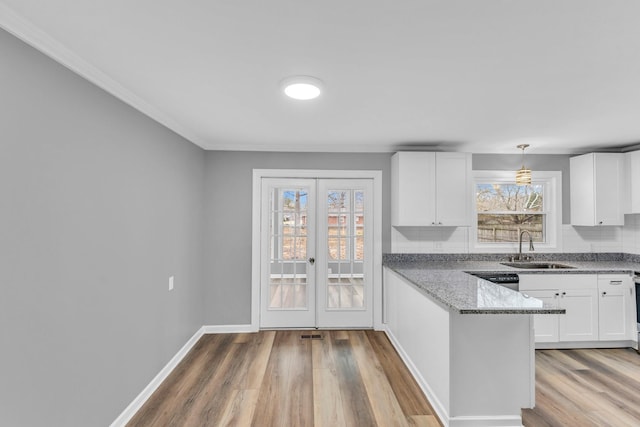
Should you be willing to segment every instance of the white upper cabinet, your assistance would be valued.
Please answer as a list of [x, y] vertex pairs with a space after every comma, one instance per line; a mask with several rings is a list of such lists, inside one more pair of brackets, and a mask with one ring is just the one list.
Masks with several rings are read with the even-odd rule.
[[628, 189], [629, 191], [629, 208], [626, 213], [640, 213], [640, 151], [633, 151], [625, 154], [627, 162], [626, 163], [628, 180], [627, 181], [629, 185]]
[[400, 152], [393, 155], [391, 164], [392, 220], [392, 226], [470, 226], [470, 195], [471, 155], [467, 153]]
[[435, 193], [436, 219], [438, 225], [455, 226], [470, 226], [471, 199], [470, 195], [471, 187], [471, 154], [467, 153], [436, 153], [436, 177], [435, 181], [436, 187]]
[[620, 153], [591, 153], [570, 158], [571, 224], [581, 226], [616, 225], [624, 225], [623, 203], [624, 191], [625, 166], [624, 155]]

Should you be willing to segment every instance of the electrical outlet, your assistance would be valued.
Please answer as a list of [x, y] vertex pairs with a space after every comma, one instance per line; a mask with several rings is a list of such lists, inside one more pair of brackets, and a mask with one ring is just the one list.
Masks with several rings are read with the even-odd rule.
[[172, 291], [174, 288], [174, 276], [170, 276], [169, 279], [169, 291]]

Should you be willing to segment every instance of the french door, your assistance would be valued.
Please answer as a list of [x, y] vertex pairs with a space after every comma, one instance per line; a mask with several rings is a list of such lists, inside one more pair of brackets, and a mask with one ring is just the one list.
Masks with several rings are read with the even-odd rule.
[[373, 326], [372, 264], [373, 250], [373, 222], [371, 217], [373, 210], [373, 182], [369, 179], [287, 179], [263, 178], [261, 192], [261, 289], [260, 327], [265, 328], [368, 328]]

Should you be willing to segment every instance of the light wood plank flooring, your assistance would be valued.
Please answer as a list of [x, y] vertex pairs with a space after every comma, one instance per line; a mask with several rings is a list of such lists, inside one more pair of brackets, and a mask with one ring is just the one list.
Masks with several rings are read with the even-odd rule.
[[[235, 334], [205, 335], [195, 346], [130, 422], [129, 426], [440, 426], [431, 407], [383, 332], [366, 331], [264, 331], [256, 334]], [[526, 427], [614, 427], [640, 427], [640, 356], [632, 349], [538, 350], [536, 354], [536, 408], [523, 410], [523, 422]], [[323, 334], [323, 340], [302, 340], [300, 335]]]
[[536, 408], [523, 410], [523, 422], [526, 427], [602, 427], [606, 426], [619, 427], [640, 427], [640, 356], [633, 349], [585, 349], [583, 350], [537, 350], [536, 355]]
[[[195, 346], [134, 417], [128, 426], [316, 426], [424, 426], [433, 427], [441, 425], [424, 396], [383, 332], [369, 331], [263, 331], [255, 334], [236, 334], [204, 335]], [[301, 339], [301, 335], [322, 334], [324, 339]]]

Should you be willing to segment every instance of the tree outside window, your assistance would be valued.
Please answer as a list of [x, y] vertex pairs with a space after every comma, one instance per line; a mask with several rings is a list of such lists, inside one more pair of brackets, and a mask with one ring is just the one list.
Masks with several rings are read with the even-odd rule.
[[536, 184], [521, 186], [509, 183], [484, 183], [478, 182], [476, 186], [477, 238], [478, 243], [499, 243], [518, 242], [520, 231], [527, 230], [536, 242], [546, 242], [545, 223], [545, 184]]

